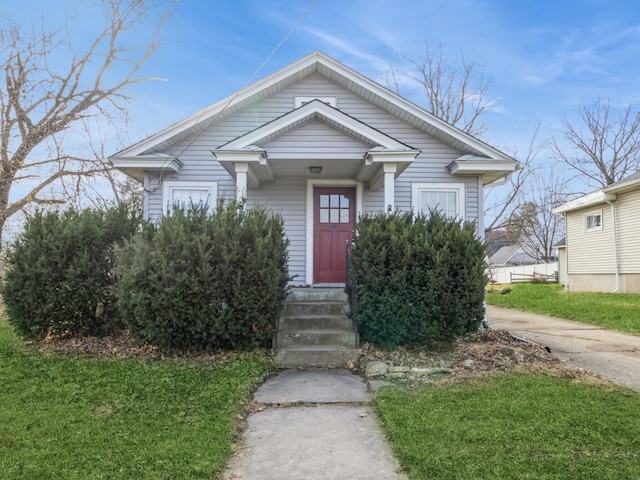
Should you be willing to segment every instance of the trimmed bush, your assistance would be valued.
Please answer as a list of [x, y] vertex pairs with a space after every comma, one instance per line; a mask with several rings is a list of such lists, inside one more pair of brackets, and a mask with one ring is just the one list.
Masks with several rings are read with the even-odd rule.
[[24, 231], [9, 251], [8, 258], [9, 267], [2, 290], [10, 322], [22, 336], [32, 339], [41, 339], [48, 335], [55, 337], [62, 337], [78, 335], [105, 335], [119, 328], [114, 287], [116, 281], [114, 248], [117, 243], [131, 237], [139, 228], [142, 219], [138, 213], [123, 205], [103, 211], [90, 209], [81, 211], [73, 209], [62, 212], [37, 212], [27, 219]]
[[156, 345], [167, 351], [193, 350], [198, 351], [221, 348], [246, 349], [269, 345], [275, 331], [275, 324], [287, 294], [288, 276], [288, 242], [284, 236], [283, 220], [280, 216], [268, 214], [264, 208], [258, 207], [245, 211], [242, 204], [231, 202], [225, 207], [221, 201], [213, 215], [201, 208], [176, 209], [150, 231], [137, 237], [119, 251], [121, 279], [118, 287], [121, 313], [131, 331], [139, 340]]
[[435, 341], [451, 341], [456, 337], [476, 330], [484, 316], [484, 290], [486, 283], [484, 246], [476, 236], [474, 224], [447, 219], [435, 211], [428, 216], [415, 216], [411, 213], [381, 214], [359, 218], [358, 233], [350, 258], [350, 280], [347, 289], [352, 301], [352, 318], [357, 324], [361, 340], [390, 348], [412, 345], [428, 345]]

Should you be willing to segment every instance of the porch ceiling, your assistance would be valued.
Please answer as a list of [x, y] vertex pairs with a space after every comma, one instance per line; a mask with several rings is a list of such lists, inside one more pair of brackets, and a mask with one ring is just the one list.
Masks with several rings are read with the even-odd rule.
[[[322, 178], [336, 178], [353, 179], [358, 171], [363, 162], [362, 158], [355, 158], [349, 159], [345, 158], [335, 159], [270, 159], [269, 162], [273, 171], [274, 177], [290, 176], [297, 177]], [[310, 174], [310, 167], [322, 167], [321, 174]]]

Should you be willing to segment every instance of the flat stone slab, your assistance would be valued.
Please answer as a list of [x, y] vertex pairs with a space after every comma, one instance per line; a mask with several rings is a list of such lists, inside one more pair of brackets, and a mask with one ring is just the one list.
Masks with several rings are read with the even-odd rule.
[[260, 479], [299, 480], [331, 479], [336, 480], [405, 480], [406, 476], [400, 473], [400, 466], [393, 456], [373, 412], [368, 407], [322, 405], [306, 407], [270, 408], [252, 415], [247, 419], [248, 427], [244, 434], [245, 448], [236, 455], [223, 477], [228, 480], [256, 480]]
[[254, 401], [266, 404], [307, 403], [354, 403], [369, 402], [371, 398], [364, 379], [343, 369], [311, 369], [307, 370], [287, 369], [269, 378], [254, 394]]

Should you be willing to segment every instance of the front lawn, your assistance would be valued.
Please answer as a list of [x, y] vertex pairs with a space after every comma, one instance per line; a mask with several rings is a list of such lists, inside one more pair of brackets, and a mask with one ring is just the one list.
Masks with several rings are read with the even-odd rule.
[[562, 286], [555, 284], [514, 284], [502, 286], [513, 289], [511, 293], [505, 294], [499, 294], [501, 288], [496, 288], [486, 294], [487, 304], [528, 311], [591, 324], [614, 329], [627, 333], [640, 334], [640, 295], [572, 292], [564, 292]]
[[239, 409], [253, 387], [269, 369], [269, 359], [256, 354], [247, 354], [213, 367], [204, 363], [104, 358], [45, 354], [24, 349], [5, 320], [0, 319], [0, 470], [2, 478], [21, 479], [210, 479], [220, 474], [228, 458], [238, 427]]
[[510, 373], [487, 379], [409, 389], [384, 389], [376, 397], [376, 408], [401, 463], [412, 479], [623, 479], [640, 478], [640, 396], [636, 393], [614, 387], [596, 386], [542, 374]]

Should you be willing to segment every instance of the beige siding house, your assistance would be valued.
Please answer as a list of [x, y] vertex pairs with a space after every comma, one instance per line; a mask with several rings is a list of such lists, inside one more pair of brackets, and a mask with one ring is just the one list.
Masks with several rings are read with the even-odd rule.
[[321, 52], [314, 52], [266, 78], [110, 157], [111, 164], [145, 185], [144, 209], [147, 219], [158, 220], [176, 202], [215, 204], [218, 198], [245, 198], [248, 206], [259, 204], [283, 215], [286, 234], [290, 241], [290, 272], [295, 278], [293, 285], [342, 284], [345, 276], [345, 245], [354, 235], [357, 216], [363, 213], [438, 209], [477, 223], [479, 232], [483, 231], [483, 186], [506, 177], [519, 166], [513, 158], [448, 124], [416, 105]]
[[561, 260], [564, 264], [566, 286], [572, 291], [586, 291], [632, 293], [640, 293], [640, 171], [622, 181], [564, 204], [553, 211], [563, 214], [566, 220], [566, 240]]

